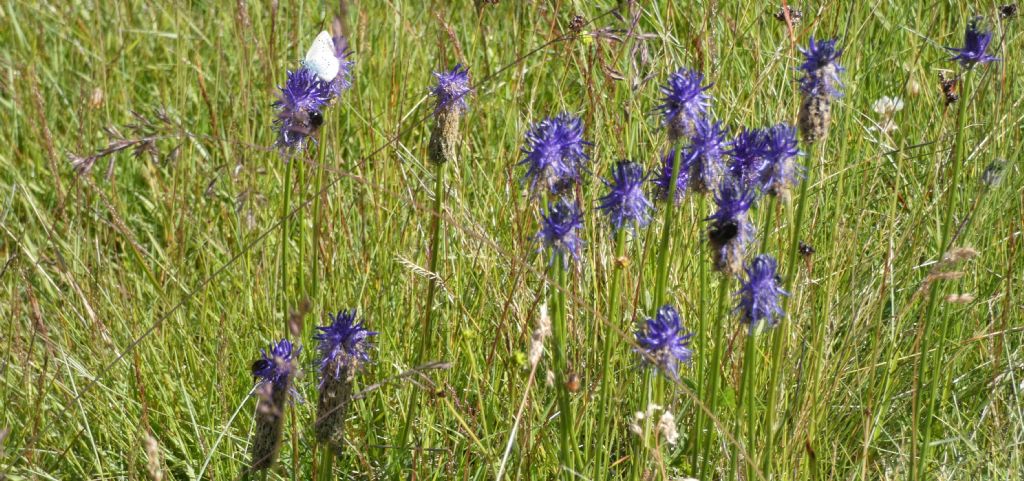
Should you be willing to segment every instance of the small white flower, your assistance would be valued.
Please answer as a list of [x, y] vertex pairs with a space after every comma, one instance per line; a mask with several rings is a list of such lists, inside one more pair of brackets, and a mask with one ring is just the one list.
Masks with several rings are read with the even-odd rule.
[[895, 98], [891, 98], [887, 96], [883, 96], [874, 102], [873, 106], [873, 110], [881, 116], [886, 117], [890, 117], [897, 112], [903, 109], [904, 105], [903, 100], [897, 97]]
[[675, 445], [677, 442], [679, 437], [674, 416], [670, 411], [667, 410], [662, 413], [657, 425], [657, 430], [670, 445]]

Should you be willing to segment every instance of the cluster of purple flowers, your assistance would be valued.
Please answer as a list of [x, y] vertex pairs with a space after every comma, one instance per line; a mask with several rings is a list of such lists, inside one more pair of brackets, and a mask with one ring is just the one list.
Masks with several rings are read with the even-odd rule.
[[323, 108], [329, 105], [346, 90], [351, 87], [351, 69], [354, 62], [350, 61], [346, 39], [336, 35], [333, 39], [334, 52], [340, 68], [332, 80], [321, 79], [315, 72], [304, 66], [294, 71], [288, 71], [285, 86], [279, 86], [278, 100], [273, 104], [277, 112], [275, 123], [278, 132], [277, 145], [283, 149], [299, 150], [303, 148], [306, 140], [323, 124]]
[[763, 129], [743, 129], [732, 142], [729, 154], [732, 159], [726, 170], [730, 179], [749, 189], [753, 189], [772, 195], [777, 195], [787, 192], [790, 188], [798, 183], [801, 175], [801, 167], [795, 163], [796, 157], [800, 155], [796, 133], [796, 128], [787, 124], [779, 124]]

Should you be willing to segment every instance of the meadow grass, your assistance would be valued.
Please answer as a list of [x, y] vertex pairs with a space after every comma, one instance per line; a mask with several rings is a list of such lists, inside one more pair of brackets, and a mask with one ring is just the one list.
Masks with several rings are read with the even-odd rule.
[[[914, 439], [930, 440], [920, 479], [1019, 479], [1023, 470], [1021, 230], [1024, 201], [1020, 170], [1023, 19], [999, 19], [995, 2], [948, 1], [790, 2], [804, 13], [792, 33], [773, 16], [778, 7], [729, 2], [643, 2], [617, 10], [615, 1], [448, 1], [148, 2], [5, 2], [0, 8], [0, 262], [0, 479], [165, 479], [239, 480], [247, 464], [256, 406], [249, 366], [267, 344], [288, 335], [304, 346], [296, 387], [304, 400], [288, 408], [282, 454], [269, 479], [495, 479], [617, 479], [705, 475], [765, 479], [905, 479], [921, 450]], [[668, 143], [655, 110], [659, 85], [677, 67], [700, 68], [714, 85], [714, 114], [732, 130], [797, 121], [799, 50], [811, 36], [841, 39], [845, 91], [833, 105], [831, 132], [798, 161], [808, 167], [806, 181], [789, 201], [759, 201], [750, 218], [759, 231], [751, 249], [777, 257], [790, 293], [781, 326], [746, 342], [746, 328], [730, 312], [736, 286], [712, 271], [704, 231], [712, 202], [690, 197], [676, 207], [669, 256], [658, 253], [663, 210], [647, 228], [618, 242], [595, 206], [616, 159], [629, 158], [655, 170]], [[564, 110], [583, 117], [593, 172], [576, 188], [585, 214], [583, 259], [556, 277], [535, 240], [541, 206], [522, 184], [522, 136], [531, 123]], [[275, 146], [272, 103], [287, 69], [295, 69], [309, 42], [339, 14], [354, 52], [353, 86], [327, 112], [316, 143], [286, 162]], [[375, 336], [372, 362], [359, 373], [346, 428], [349, 444], [326, 475], [312, 432], [317, 380], [313, 330], [331, 312], [355, 307]], [[435, 203], [437, 170], [428, 162], [431, 71], [469, 65], [475, 91], [463, 121], [460, 157], [446, 168], [444, 203]], [[631, 334], [661, 302], [659, 284], [694, 336], [695, 360], [677, 382], [649, 380]], [[947, 106], [935, 78], [958, 69], [942, 46], [959, 46], [971, 12], [986, 15], [996, 35], [990, 51], [1003, 61], [976, 68], [961, 103]], [[579, 376], [567, 425], [549, 377], [553, 342], [534, 373], [526, 355], [544, 303], [564, 324], [565, 369], [552, 378]], [[649, 383], [675, 417], [682, 437], [676, 444], [628, 429], [635, 413], [647, 409]], [[893, 133], [880, 133], [872, 104], [883, 95], [905, 100]], [[120, 150], [99, 158], [91, 172], [78, 176], [67, 159], [103, 149]], [[417, 366], [425, 302], [433, 303], [433, 338]], [[431, 224], [442, 216], [435, 272], [430, 272]], [[943, 262], [948, 247], [976, 249], [972, 259]], [[1000, 183], [983, 182], [996, 159], [1005, 159]], [[739, 396], [745, 360], [757, 364]], [[577, 36], [569, 28], [575, 14], [589, 21]], [[814, 246], [812, 255], [797, 254], [798, 240]], [[914, 434], [931, 413], [930, 435]], [[560, 455], [560, 438], [579, 445]], [[408, 413], [417, 413], [402, 444]]]

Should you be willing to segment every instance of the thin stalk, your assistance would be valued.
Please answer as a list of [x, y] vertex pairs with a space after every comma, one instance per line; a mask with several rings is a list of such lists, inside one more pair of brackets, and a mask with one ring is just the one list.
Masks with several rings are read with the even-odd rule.
[[[436, 164], [434, 198], [430, 231], [429, 272], [433, 274], [430, 278], [423, 308], [424, 312], [424, 320], [416, 356], [413, 366], [419, 366], [432, 351], [434, 327], [434, 299], [437, 288], [437, 279], [436, 275], [441, 246], [441, 228], [445, 194], [445, 163]], [[416, 417], [419, 405], [418, 399], [419, 389], [412, 389], [405, 422], [398, 446], [405, 447], [407, 442], [412, 423]]]
[[662, 306], [665, 300], [665, 293], [667, 286], [668, 269], [670, 262], [670, 240], [675, 214], [675, 207], [676, 185], [680, 170], [681, 147], [677, 145], [675, 149], [671, 179], [666, 200], [665, 214], [656, 267], [656, 278], [654, 298], [654, 305], [650, 311], [654, 312]]
[[[611, 329], [602, 329], [605, 333], [603, 341], [602, 354], [602, 376], [600, 382], [598, 428], [596, 442], [592, 444], [588, 443], [588, 449], [596, 448], [598, 452], [598, 458], [594, 464], [593, 479], [600, 481], [611, 475], [608, 466], [610, 460], [611, 450], [607, 448], [608, 431], [613, 423], [614, 415], [609, 416], [612, 388], [611, 378], [612, 372], [611, 349], [613, 333]], [[607, 314], [609, 322], [617, 322], [621, 320], [619, 291], [624, 267], [618, 264], [618, 259], [624, 257], [626, 242], [626, 229], [619, 229], [616, 233], [615, 238], [616, 242], [614, 268], [611, 281], [609, 303]], [[589, 454], [587, 459], [594, 459]]]
[[285, 333], [286, 337], [290, 331], [289, 323], [288, 302], [287, 246], [289, 233], [289, 227], [290, 223], [287, 219], [290, 207], [291, 179], [294, 159], [288, 159], [286, 162], [286, 168], [284, 186], [284, 193], [280, 211], [281, 222], [280, 233], [281, 231], [280, 244], [280, 285], [279, 289], [280, 295], [280, 305], [285, 325]]
[[[317, 194], [317, 198], [314, 204], [313, 211], [313, 255], [312, 278], [313, 296], [319, 295], [320, 281], [319, 271], [320, 263], [320, 251], [321, 217], [322, 205], [324, 196]], [[316, 179], [315, 192], [322, 192], [322, 187], [324, 179], [326, 156], [326, 146], [321, 140], [319, 160], [316, 170]]]
[[[694, 346], [702, 351], [706, 345], [704, 335], [706, 328], [707, 308], [706, 310], [708, 277], [707, 262], [698, 262], [699, 276], [698, 319], [695, 333]], [[697, 410], [693, 431], [690, 437], [691, 451], [691, 466], [696, 468], [699, 455], [698, 440], [702, 439], [706, 416], [702, 410]], [[704, 383], [704, 367], [703, 356], [698, 355], [694, 357], [694, 370], [696, 374], [697, 399], [702, 399]], [[696, 215], [698, 226], [703, 218], [706, 207], [707, 197], [703, 195], [698, 198]], [[707, 257], [706, 250], [706, 242], [695, 242], [699, 247], [698, 259]], [[703, 231], [699, 228], [696, 235], [699, 241]]]
[[556, 308], [553, 318], [555, 387], [557, 394], [557, 400], [559, 408], [559, 437], [560, 441], [559, 454], [560, 471], [564, 474], [565, 479], [569, 480], [573, 478], [575, 459], [572, 431], [573, 418], [565, 376], [567, 365], [566, 345], [567, 341], [567, 327], [566, 298], [567, 278], [565, 264], [567, 260], [560, 254], [556, 259], [554, 267], [557, 286], [553, 293], [554, 301]]
[[330, 481], [333, 477], [332, 472], [333, 468], [334, 454], [330, 448], [325, 445], [320, 445], [319, 462], [319, 469], [317, 473], [317, 479], [320, 481]]
[[[735, 433], [740, 433], [743, 420], [742, 412], [746, 414], [747, 445], [746, 450], [748, 456], [752, 456], [756, 438], [755, 423], [755, 418], [753, 410], [754, 404], [754, 386], [753, 382], [757, 364], [754, 359], [755, 353], [755, 336], [754, 332], [748, 332], [746, 336], [742, 372], [739, 391], [739, 400], [737, 404], [737, 414], [735, 420]], [[739, 479], [738, 470], [739, 460], [738, 443], [733, 443], [730, 461], [730, 471], [734, 479]], [[746, 479], [751, 480], [755, 479], [754, 464], [751, 460], [743, 460], [746, 467]]]
[[[775, 444], [775, 414], [779, 409], [779, 386], [781, 382], [784, 347], [787, 338], [790, 318], [789, 313], [789, 306], [798, 270], [797, 257], [799, 246], [800, 235], [808, 202], [808, 190], [813, 181], [814, 167], [807, 168], [807, 176], [801, 184], [798, 204], [788, 251], [786, 267], [787, 271], [785, 282], [785, 288], [791, 295], [783, 299], [783, 307], [786, 317], [781, 319], [773, 330], [768, 389], [768, 397], [765, 421], [765, 428], [766, 434], [764, 455], [762, 461], [761, 469], [765, 476], [771, 476], [771, 463], [773, 459]], [[825, 149], [825, 139], [820, 139], [818, 145], [818, 158], [823, 160]]]
[[[931, 430], [932, 422], [936, 416], [938, 391], [941, 376], [945, 370], [942, 365], [951, 322], [948, 315], [942, 322], [937, 343], [937, 350], [933, 358], [927, 398], [927, 410], [918, 411], [920, 430], [913, 430], [914, 437], [921, 436], [919, 456], [911, 464], [911, 480], [923, 479], [925, 467], [930, 454]], [[945, 254], [952, 230], [952, 222], [964, 149], [963, 140], [967, 104], [970, 98], [967, 80], [968, 76], [964, 74], [962, 84], [963, 88], [957, 116], [954, 145], [951, 161], [952, 167], [939, 246], [939, 262]], [[939, 289], [933, 285], [930, 289], [928, 302], [923, 320], [925, 324], [921, 345], [922, 365], [926, 361], [925, 357], [931, 347], [931, 339], [934, 328], [933, 316], [937, 303]], [[924, 387], [920, 373], [915, 397], [920, 396], [920, 392]], [[920, 401], [914, 401], [919, 406]]]
[[[722, 276], [719, 287], [719, 296], [716, 311], [720, 316], [718, 320], [713, 327], [712, 341], [714, 342], [714, 348], [712, 352], [712, 359], [708, 367], [709, 371], [708, 388], [704, 394], [708, 399], [708, 409], [711, 416], [715, 415], [719, 397], [718, 392], [721, 375], [720, 365], [725, 343], [723, 336], [723, 328], [728, 318], [727, 303], [729, 296], [730, 280], [728, 276]], [[711, 446], [713, 437], [711, 428], [713, 424], [709, 417], [708, 422], [708, 432], [705, 436], [702, 448], [702, 456], [700, 474], [699, 479], [708, 479], [708, 472]]]

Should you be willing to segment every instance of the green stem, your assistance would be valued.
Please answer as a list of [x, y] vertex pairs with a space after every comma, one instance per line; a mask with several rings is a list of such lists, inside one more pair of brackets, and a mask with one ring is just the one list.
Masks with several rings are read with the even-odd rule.
[[[596, 447], [599, 459], [594, 464], [593, 480], [600, 481], [610, 476], [610, 469], [608, 465], [610, 460], [611, 450], [607, 448], [608, 431], [616, 417], [613, 413], [610, 417], [609, 412], [614, 412], [611, 407], [612, 382], [611, 378], [612, 372], [611, 349], [613, 333], [612, 329], [605, 327], [602, 351], [602, 376], [600, 382], [598, 428], [597, 440], [592, 444], [588, 443], [588, 450]], [[622, 318], [619, 306], [619, 292], [624, 266], [619, 265], [618, 260], [625, 255], [626, 233], [625, 229], [619, 229], [615, 235], [616, 244], [607, 315], [608, 321], [617, 325]], [[587, 459], [593, 459], [589, 454]]]
[[567, 278], [565, 265], [566, 259], [561, 255], [557, 255], [554, 267], [557, 287], [553, 293], [555, 310], [553, 318], [555, 386], [559, 408], [559, 425], [560, 443], [559, 454], [560, 470], [568, 481], [573, 478], [575, 459], [572, 431], [573, 416], [571, 410], [569, 395], [566, 385], [567, 357], [566, 353], [567, 335], [567, 323], [566, 300]]
[[319, 461], [319, 469], [317, 473], [317, 479], [320, 481], [330, 481], [333, 477], [333, 467], [334, 455], [331, 449], [326, 445], [320, 445]]
[[[706, 304], [707, 300], [708, 273], [707, 262], [698, 262], [699, 274], [698, 318], [693, 346], [702, 351], [707, 344], [705, 339], [707, 312]], [[703, 435], [703, 429], [706, 423], [706, 416], [702, 409], [696, 411], [696, 418], [690, 438], [691, 450], [691, 466], [695, 468], [698, 462], [699, 453], [698, 444]], [[704, 377], [705, 365], [702, 355], [695, 355], [694, 360], [694, 370], [696, 374], [697, 399], [702, 399], [702, 390], [704, 386]], [[696, 216], [698, 226], [703, 218], [706, 207], [707, 196], [702, 195], [698, 197]], [[703, 233], [703, 229], [697, 229], [697, 243], [700, 251], [697, 257], [699, 259], [707, 258], [706, 243], [698, 241]]]
[[[704, 394], [708, 399], [708, 410], [711, 416], [715, 416], [718, 402], [721, 373], [720, 365], [725, 343], [723, 336], [723, 329], [728, 317], [728, 304], [730, 281], [729, 276], [724, 276], [720, 279], [718, 305], [715, 312], [720, 315], [714, 326], [711, 340], [714, 344], [711, 361], [709, 365], [708, 382], [709, 386]], [[709, 479], [704, 475], [711, 475], [708, 471], [710, 460], [710, 454], [714, 429], [712, 429], [713, 423], [709, 416], [707, 433], [704, 438], [702, 449], [702, 456], [700, 474], [699, 479]]]
[[[754, 388], [753, 379], [755, 375], [757, 364], [754, 359], [755, 353], [755, 335], [752, 331], [746, 334], [743, 362], [743, 368], [739, 391], [739, 402], [737, 402], [737, 415], [735, 421], [735, 432], [739, 433], [743, 417], [738, 414], [742, 411], [746, 413], [747, 429], [747, 441], [746, 446], [747, 456], [752, 456], [754, 447], [756, 435], [754, 409]], [[739, 479], [738, 470], [739, 459], [738, 450], [738, 443], [734, 443], [732, 450], [732, 454], [730, 462], [733, 479]], [[745, 479], [751, 480], [755, 479], [754, 464], [751, 460], [745, 458], [744, 463], [747, 468]]]
[[[416, 356], [413, 367], [419, 366], [432, 351], [435, 312], [434, 305], [434, 299], [437, 288], [437, 267], [440, 256], [441, 242], [441, 228], [445, 194], [445, 163], [435, 164], [436, 170], [436, 177], [430, 234], [429, 266], [430, 278], [423, 308], [424, 312], [424, 320]], [[416, 418], [419, 405], [418, 399], [419, 389], [412, 389], [405, 422], [398, 446], [405, 447], [408, 440], [412, 424]]]
[[291, 180], [294, 159], [288, 159], [286, 162], [286, 168], [284, 186], [284, 192], [280, 214], [281, 223], [280, 230], [281, 234], [280, 243], [280, 296], [281, 308], [285, 325], [285, 335], [288, 336], [290, 331], [289, 323], [288, 298], [287, 246], [289, 233], [289, 227], [290, 223], [287, 218], [289, 213], [290, 206]]
[[[936, 354], [933, 358], [928, 389], [927, 409], [918, 412], [920, 429], [912, 431], [916, 435], [921, 436], [919, 456], [911, 465], [911, 480], [923, 479], [926, 466], [930, 454], [931, 432], [932, 422], [936, 417], [938, 389], [944, 369], [943, 362], [951, 322], [947, 315], [941, 322]], [[956, 200], [964, 147], [963, 139], [965, 126], [967, 104], [970, 98], [966, 74], [962, 81], [962, 92], [957, 117], [953, 150], [951, 159], [952, 167], [939, 245], [939, 262], [944, 256], [951, 236], [953, 214], [956, 204]], [[934, 285], [929, 288], [929, 296], [924, 318], [924, 328], [921, 352], [921, 365], [926, 364], [926, 357], [932, 345], [932, 332], [935, 328], [933, 315], [937, 304], [939, 289]], [[915, 390], [915, 397], [919, 397], [924, 386], [919, 368], [918, 386]], [[915, 404], [920, 406], [919, 401], [915, 399]]]
[[321, 139], [319, 162], [317, 166], [316, 183], [315, 190], [317, 197], [314, 204], [313, 219], [313, 254], [314, 262], [312, 268], [312, 276], [313, 296], [315, 297], [319, 294], [320, 282], [319, 270], [320, 264], [320, 252], [321, 216], [323, 195], [320, 195], [324, 179], [326, 156], [326, 146]]
[[662, 306], [665, 301], [665, 297], [667, 285], [668, 270], [670, 262], [670, 239], [674, 220], [676, 188], [677, 181], [681, 165], [680, 158], [681, 147], [676, 145], [671, 178], [666, 201], [665, 215], [656, 268], [656, 278], [654, 298], [654, 306], [650, 309], [653, 313]]

